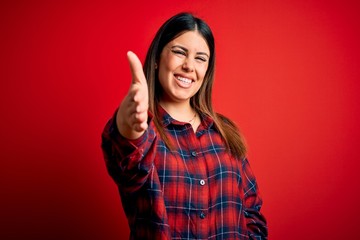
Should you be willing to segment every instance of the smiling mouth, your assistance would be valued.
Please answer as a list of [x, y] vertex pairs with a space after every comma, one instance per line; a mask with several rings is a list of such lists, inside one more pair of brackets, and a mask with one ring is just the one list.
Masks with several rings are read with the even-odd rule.
[[183, 77], [179, 76], [175, 76], [177, 80], [178, 80], [186, 84], [191, 84], [193, 81], [194, 80]]

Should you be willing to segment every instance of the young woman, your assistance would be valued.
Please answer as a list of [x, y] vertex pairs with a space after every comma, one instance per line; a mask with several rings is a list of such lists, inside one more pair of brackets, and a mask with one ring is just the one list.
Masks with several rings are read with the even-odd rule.
[[215, 52], [214, 38], [208, 25], [202, 20], [188, 13], [181, 13], [167, 20], [158, 31], [148, 51], [143, 69], [140, 61], [132, 51], [127, 54], [132, 75], [132, 83], [128, 93], [122, 101], [112, 119], [107, 123], [102, 136], [102, 148], [109, 173], [117, 184], [131, 232], [130, 239], [267, 239], [267, 228], [265, 219], [260, 212], [262, 203], [256, 182], [246, 157], [246, 149], [242, 138], [235, 124], [227, 118], [214, 112], [212, 105], [212, 89], [214, 78]]

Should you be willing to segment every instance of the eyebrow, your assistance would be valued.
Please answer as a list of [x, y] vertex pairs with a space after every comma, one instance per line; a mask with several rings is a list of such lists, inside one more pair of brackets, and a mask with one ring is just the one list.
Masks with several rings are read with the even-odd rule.
[[[171, 49], [178, 48], [182, 49], [183, 51], [188, 52], [188, 51], [189, 50], [184, 47], [179, 45], [175, 45], [171, 47]], [[200, 55], [204, 55], [208, 57], [209, 59], [209, 55], [205, 52], [198, 52], [195, 54]]]

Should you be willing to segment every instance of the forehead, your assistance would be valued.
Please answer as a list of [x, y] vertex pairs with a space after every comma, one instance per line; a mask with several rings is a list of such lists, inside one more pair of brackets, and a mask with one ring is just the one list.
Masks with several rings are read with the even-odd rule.
[[187, 31], [178, 36], [168, 43], [169, 46], [179, 45], [186, 48], [190, 51], [203, 52], [210, 54], [210, 51], [207, 43], [203, 36], [198, 32], [196, 31]]

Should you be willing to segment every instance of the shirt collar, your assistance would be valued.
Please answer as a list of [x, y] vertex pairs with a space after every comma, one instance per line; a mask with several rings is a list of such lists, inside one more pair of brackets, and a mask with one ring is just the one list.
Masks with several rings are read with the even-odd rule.
[[[163, 126], [163, 127], [167, 128], [170, 124], [175, 125], [185, 125], [186, 123], [178, 121], [179, 120], [174, 119], [167, 113], [165, 109], [163, 109], [159, 104], [158, 106], [158, 110], [160, 121]], [[200, 113], [201, 119], [201, 123], [198, 130], [209, 129], [214, 125], [214, 123], [213, 119], [209, 116], [203, 113]]]

